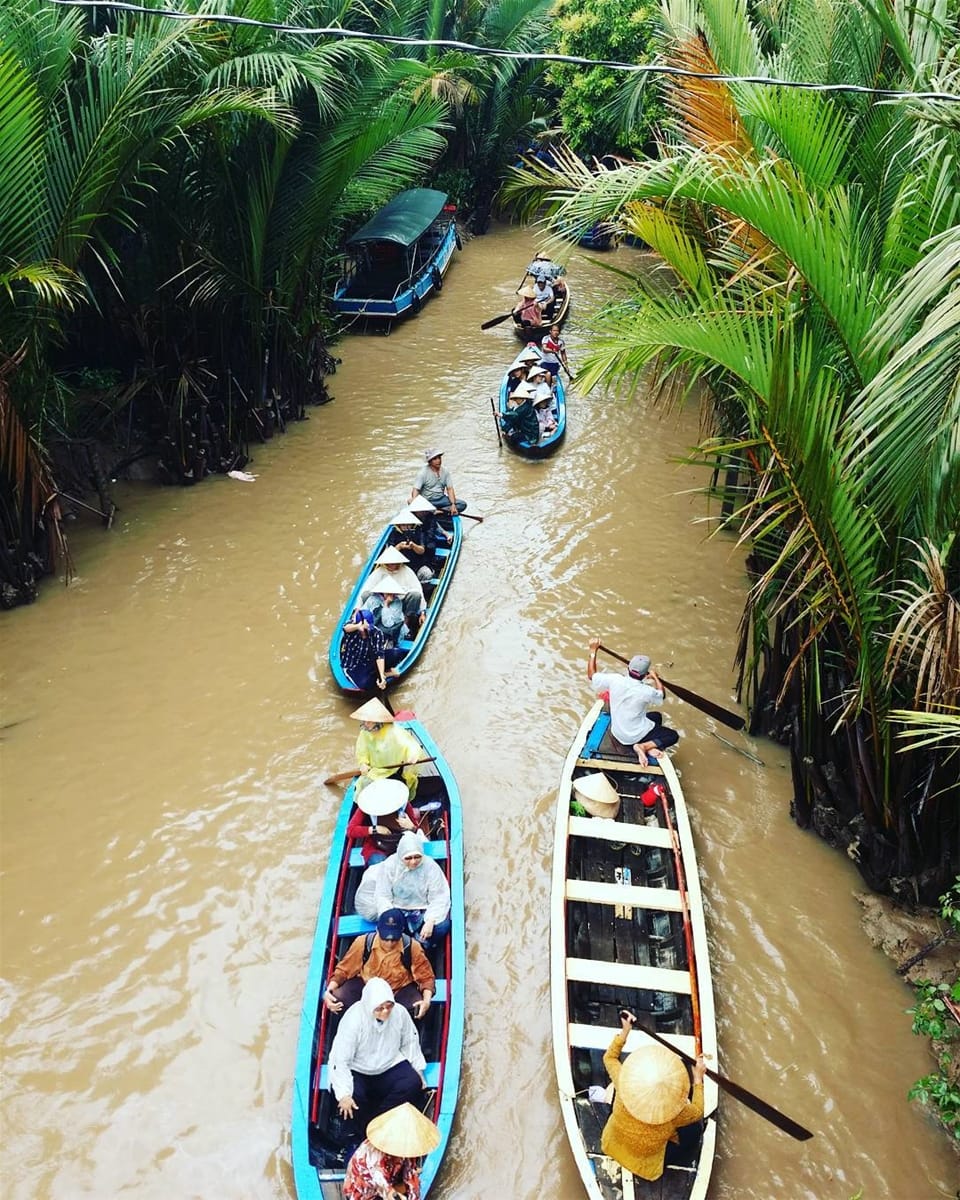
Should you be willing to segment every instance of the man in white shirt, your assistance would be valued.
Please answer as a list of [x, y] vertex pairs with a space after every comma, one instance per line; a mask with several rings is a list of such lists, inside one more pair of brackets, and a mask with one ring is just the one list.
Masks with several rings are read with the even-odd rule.
[[631, 658], [626, 674], [597, 671], [596, 655], [600, 644], [599, 639], [594, 639], [589, 643], [588, 678], [596, 694], [607, 693], [609, 697], [612, 737], [626, 747], [632, 747], [637, 754], [640, 766], [648, 765], [649, 760], [660, 758], [663, 750], [679, 741], [679, 733], [662, 724], [662, 714], [648, 712], [650, 706], [663, 704], [664, 698], [663, 686], [647, 655], [636, 655]]

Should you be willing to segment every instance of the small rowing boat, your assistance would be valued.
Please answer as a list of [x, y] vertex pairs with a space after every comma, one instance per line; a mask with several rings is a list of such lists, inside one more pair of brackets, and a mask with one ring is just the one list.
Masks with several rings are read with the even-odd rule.
[[553, 324], [563, 326], [569, 314], [571, 303], [571, 292], [569, 283], [564, 276], [566, 291], [558, 307], [554, 301], [554, 307], [544, 315], [541, 325], [535, 327], [521, 323], [517, 313], [513, 313], [513, 324], [515, 335], [525, 342], [534, 341], [538, 342]]
[[[536, 458], [546, 457], [557, 449], [565, 436], [566, 426], [566, 406], [565, 391], [562, 379], [558, 374], [556, 382], [555, 401], [556, 429], [551, 433], [541, 436], [536, 442], [513, 436], [505, 430], [504, 437], [508, 445], [518, 453], [527, 457]], [[501, 416], [508, 411], [507, 404], [509, 396], [507, 389], [508, 372], [504, 374], [499, 393], [499, 412]]]
[[[353, 804], [353, 784], [346, 796], [333, 834], [302, 1007], [294, 1087], [291, 1139], [295, 1186], [299, 1200], [342, 1200], [342, 1186], [349, 1147], [343, 1145], [336, 1102], [329, 1088], [326, 1062], [339, 1019], [323, 1007], [322, 994], [332, 967], [354, 938], [375, 928], [354, 911], [354, 898], [363, 870], [361, 850], [346, 837]], [[451, 889], [451, 931], [440, 945], [429, 951], [438, 988], [420, 1029], [429, 1101], [425, 1111], [441, 1131], [440, 1145], [424, 1160], [421, 1175], [422, 1196], [428, 1195], [449, 1140], [457, 1098], [462, 1056], [465, 975], [462, 824], [460, 798], [455, 779], [437, 747], [413, 713], [397, 713], [398, 720], [423, 746], [423, 757], [436, 760], [422, 766], [415, 803], [430, 825], [423, 852], [443, 866]]]
[[343, 315], [377, 322], [388, 333], [392, 322], [407, 315], [420, 313], [425, 298], [443, 288], [443, 277], [460, 242], [455, 222], [455, 206], [448, 204], [447, 194], [433, 189], [410, 189], [398, 194], [355, 234], [347, 240], [341, 276], [334, 290], [333, 309]]
[[[619, 1010], [627, 1007], [639, 1019], [625, 1046], [627, 1053], [651, 1042], [642, 1029], [646, 1026], [692, 1057], [702, 1052], [716, 1062], [716, 1026], [703, 907], [692, 836], [679, 780], [667, 756], [647, 767], [615, 750], [609, 735], [609, 715], [599, 702], [585, 719], [566, 759], [558, 796], [551, 895], [551, 979], [554, 1056], [564, 1123], [579, 1171], [590, 1200], [704, 1200], [715, 1151], [717, 1084], [705, 1079], [705, 1120], [679, 1130], [679, 1145], [668, 1144], [663, 1177], [652, 1183], [637, 1177], [601, 1151], [601, 1133], [612, 1108], [590, 1096], [591, 1087], [607, 1088], [609, 1080], [601, 1058], [620, 1029]], [[616, 818], [571, 815], [574, 780], [601, 771], [620, 797]]]
[[[403, 677], [413, 666], [423, 651], [447, 591], [459, 556], [462, 543], [462, 518], [443, 516], [439, 523], [452, 533], [453, 540], [449, 547], [438, 547], [432, 552], [433, 577], [422, 583], [426, 605], [425, 618], [414, 640], [400, 640], [397, 647], [405, 653], [395, 667], [395, 675], [388, 676], [388, 683], [392, 683]], [[373, 572], [375, 563], [386, 547], [393, 526], [388, 525], [373, 549], [352, 591], [331, 639], [328, 656], [330, 668], [336, 683], [346, 692], [359, 693], [362, 689], [357, 686], [345, 669], [342, 660], [343, 640], [343, 627], [360, 606], [359, 599], [364, 585]]]

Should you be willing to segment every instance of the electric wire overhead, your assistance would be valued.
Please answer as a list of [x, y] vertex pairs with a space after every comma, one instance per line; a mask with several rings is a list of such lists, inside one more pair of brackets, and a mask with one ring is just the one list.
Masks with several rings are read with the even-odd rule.
[[82, 7], [134, 13], [183, 21], [251, 26], [300, 36], [327, 37], [423, 48], [453, 49], [476, 55], [523, 61], [553, 62], [586, 67], [602, 67], [610, 70], [643, 75], [663, 75], [729, 84], [744, 84], [788, 88], [827, 93], [861, 94], [889, 100], [960, 102], [960, 93], [931, 91], [901, 91], [844, 83], [817, 83], [762, 76], [745, 76], [700, 72], [663, 63], [638, 64], [569, 55], [515, 51], [452, 40], [436, 39], [419, 39], [395, 35], [350, 30], [339, 27], [306, 27], [266, 21], [230, 14], [207, 12], [189, 13], [171, 9], [157, 8], [116, 0], [50, 0], [53, 4], [66, 7]]

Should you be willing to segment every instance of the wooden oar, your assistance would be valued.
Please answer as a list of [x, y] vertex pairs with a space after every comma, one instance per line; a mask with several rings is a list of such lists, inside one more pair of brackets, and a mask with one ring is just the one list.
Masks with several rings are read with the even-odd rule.
[[497, 411], [493, 397], [490, 397], [490, 404], [494, 419], [498, 439], [498, 443], [501, 448], [503, 444], [499, 420], [498, 418]]
[[462, 518], [468, 518], [477, 522], [483, 522], [485, 518], [483, 516], [471, 514], [466, 512], [459, 512], [458, 515]]
[[[358, 777], [361, 773], [360, 769], [353, 769], [348, 771], [343, 772], [332, 775], [323, 781], [324, 785], [330, 785]], [[435, 756], [414, 761], [411, 763], [404, 763], [387, 766], [378, 769], [383, 769], [394, 771], [408, 766], [419, 765], [435, 762]]]
[[[661, 677], [662, 683], [680, 699], [703, 711], [731, 729], [742, 730], [745, 726], [745, 721], [743, 717], [683, 687]], [[598, 648], [613, 658], [628, 666], [630, 660], [609, 648], [601, 643]]]
[[[780, 1111], [774, 1106], [713, 1069], [706, 1067], [705, 1074], [713, 1080], [723, 1090], [778, 1128], [797, 1140], [804, 1141], [814, 1137], [813, 1133]], [[694, 1059], [657, 1033], [643, 1026], [637, 1025], [637, 1029], [676, 1054], [686, 1063], [691, 1066], [695, 1065]], [[626, 1013], [631, 1010], [623, 1009]]]
[[481, 324], [481, 330], [485, 330], [500, 324], [514, 315], [512, 309], [511, 311], [493, 318]]

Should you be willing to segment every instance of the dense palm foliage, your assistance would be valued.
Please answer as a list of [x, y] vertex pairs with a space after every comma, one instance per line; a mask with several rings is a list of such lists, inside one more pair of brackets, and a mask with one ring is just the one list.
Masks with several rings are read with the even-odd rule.
[[[716, 432], [696, 455], [714, 468], [714, 480], [740, 483], [723, 523], [750, 545], [751, 586], [738, 657], [756, 728], [780, 731], [793, 747], [797, 817], [844, 843], [870, 882], [936, 897], [956, 872], [960, 854], [958, 764], [945, 743], [919, 750], [897, 739], [893, 709], [913, 708], [933, 714], [956, 711], [960, 685], [960, 105], [878, 100], [870, 96], [690, 80], [669, 92], [675, 135], [657, 159], [602, 174], [571, 191], [555, 173], [532, 168], [519, 173], [511, 192], [529, 205], [550, 196], [560, 222], [577, 228], [610, 218], [651, 246], [655, 264], [626, 299], [602, 314], [602, 333], [580, 379], [635, 390], [642, 382], [706, 385]], [[675, 0], [668, 4], [667, 54], [675, 64], [704, 71], [913, 90], [957, 91], [950, 67], [958, 42], [945, 0], [922, 6], [807, 0], [747, 4], [746, 0]]]
[[326, 305], [342, 235], [402, 188], [424, 180], [439, 164], [468, 165], [473, 180], [490, 181], [537, 125], [536, 72], [510, 61], [479, 58], [206, 21], [215, 11], [297, 27], [334, 25], [428, 38], [457, 37], [523, 50], [543, 39], [546, 0], [509, 0], [448, 8], [431, 0], [390, 3], [303, 4], [298, 0], [204, 0], [194, 21], [171, 21], [158, 16], [67, 9], [25, 0], [0, 12], [0, 605], [32, 597], [36, 576], [50, 567], [61, 544], [58, 497], [96, 485], [105, 511], [110, 503], [95, 446], [104, 440], [120, 444], [120, 461], [152, 454], [167, 481], [194, 482], [208, 472], [243, 464], [247, 436], [263, 435], [323, 397], [331, 326]]

